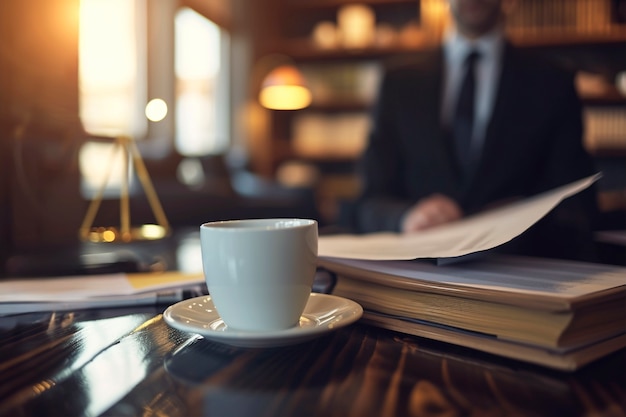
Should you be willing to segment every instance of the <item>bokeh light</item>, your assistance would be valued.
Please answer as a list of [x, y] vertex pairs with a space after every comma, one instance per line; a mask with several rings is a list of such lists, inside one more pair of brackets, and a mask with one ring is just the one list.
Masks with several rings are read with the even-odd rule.
[[157, 122], [163, 120], [167, 115], [168, 110], [166, 102], [164, 100], [157, 98], [158, 99], [153, 99], [148, 102], [146, 106], [145, 111], [146, 116], [149, 120], [153, 122]]

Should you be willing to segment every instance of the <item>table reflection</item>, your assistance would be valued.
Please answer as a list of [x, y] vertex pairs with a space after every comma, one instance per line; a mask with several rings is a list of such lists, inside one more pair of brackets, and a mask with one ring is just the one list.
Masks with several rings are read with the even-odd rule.
[[[198, 338], [191, 340], [165, 359], [165, 370], [181, 384], [192, 386], [201, 391], [195, 398], [195, 405], [205, 415], [294, 415], [413, 416], [518, 415], [550, 416], [601, 415], [612, 410], [599, 404], [598, 399], [611, 399], [617, 404], [623, 404], [624, 382], [624, 353], [617, 353], [611, 362], [600, 362], [590, 370], [572, 374], [564, 374], [490, 358], [486, 355], [468, 357], [465, 349], [450, 348], [444, 345], [356, 325], [350, 329], [298, 346], [280, 349], [255, 350], [232, 348]], [[613, 383], [611, 388], [603, 388], [597, 379], [597, 371]]]
[[0, 331], [3, 342], [0, 348], [0, 416], [97, 415], [113, 416], [150, 415], [186, 416], [199, 415], [235, 415], [412, 416], [522, 415], [545, 416], [624, 415], [626, 393], [626, 351], [621, 351], [572, 374], [556, 372], [439, 343], [362, 325], [358, 323], [298, 345], [267, 349], [236, 348], [172, 329], [164, 321], [161, 315], [166, 306], [40, 315], [28, 315], [0, 318]]
[[[177, 417], [200, 416], [421, 416], [599, 416], [626, 416], [626, 348], [573, 373], [558, 372], [446, 344], [410, 336], [356, 323], [297, 345], [266, 349], [239, 348], [206, 340], [197, 335], [176, 330], [166, 324], [161, 315], [168, 305], [15, 315], [0, 318], [0, 416], [160, 416]], [[172, 256], [146, 250], [151, 262], [158, 258], [169, 266], [195, 272], [201, 265], [197, 231], [177, 242], [178, 252]], [[319, 292], [325, 292], [332, 284], [330, 277], [318, 276], [315, 282]]]

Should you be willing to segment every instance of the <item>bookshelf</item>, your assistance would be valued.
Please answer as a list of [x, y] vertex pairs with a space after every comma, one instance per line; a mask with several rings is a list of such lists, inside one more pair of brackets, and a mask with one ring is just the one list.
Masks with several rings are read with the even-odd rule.
[[[417, 53], [438, 44], [448, 22], [445, 0], [303, 0], [274, 0], [277, 5], [273, 35], [265, 38], [264, 51], [286, 54], [296, 61], [311, 84], [314, 98], [309, 108], [295, 112], [272, 112], [271, 135], [274, 151], [269, 171], [262, 174], [272, 176], [284, 161], [296, 159], [320, 168], [320, 177], [333, 184], [332, 190], [319, 188], [323, 215], [332, 221], [337, 211], [336, 200], [350, 198], [358, 193], [359, 185], [351, 175], [350, 170], [365, 144], [368, 117], [384, 62], [394, 58]], [[508, 18], [507, 30], [514, 44], [561, 56], [569, 65], [576, 65], [582, 74], [580, 88], [586, 107], [586, 115], [593, 127], [587, 139], [590, 150], [603, 154], [626, 154], [626, 134], [617, 119], [626, 117], [626, 91], [619, 92], [614, 81], [620, 71], [626, 71], [626, 0], [519, 0]], [[359, 46], [342, 44], [340, 14], [342, 9], [355, 4], [362, 6], [374, 16], [372, 32]], [[342, 160], [344, 169], [336, 169]], [[351, 122], [354, 129], [346, 128]]]

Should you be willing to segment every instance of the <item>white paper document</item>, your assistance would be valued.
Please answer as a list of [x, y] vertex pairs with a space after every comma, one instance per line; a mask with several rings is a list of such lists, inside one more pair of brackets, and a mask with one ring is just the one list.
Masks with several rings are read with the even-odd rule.
[[43, 311], [57, 311], [105, 307], [116, 307], [176, 302], [186, 297], [188, 293], [203, 292], [204, 276], [200, 273], [185, 273], [174, 271], [168, 271], [161, 273], [128, 273], [57, 277], [8, 279], [0, 281], [0, 316]]
[[520, 235], [548, 213], [563, 200], [587, 188], [600, 177], [600, 173], [555, 189], [505, 206], [490, 210], [444, 225], [411, 234], [402, 234], [389, 232], [360, 235], [341, 235], [319, 236], [318, 255], [322, 257], [330, 257], [375, 260], [406, 260], [424, 258], [449, 258], [462, 256], [490, 249], [503, 244]]
[[204, 283], [204, 277], [201, 273], [195, 274], [189, 274], [173, 271], [160, 273], [123, 273], [79, 276], [35, 278], [6, 279], [0, 282], [0, 302], [14, 302], [59, 301], [63, 302], [76, 301], [81, 301], [89, 298], [98, 297], [125, 296], [180, 288], [191, 285], [196, 285]]

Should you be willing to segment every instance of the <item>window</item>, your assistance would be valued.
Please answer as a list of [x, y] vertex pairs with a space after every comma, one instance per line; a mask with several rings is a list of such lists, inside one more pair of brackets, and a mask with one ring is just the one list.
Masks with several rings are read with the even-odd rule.
[[228, 144], [228, 70], [224, 52], [228, 50], [228, 35], [209, 20], [189, 8], [183, 8], [177, 12], [175, 23], [175, 64], [176, 86], [176, 149], [182, 154], [188, 156], [197, 156], [224, 152]]
[[[175, 1], [148, 2], [144, 0], [80, 0], [79, 73], [80, 99], [80, 117], [87, 132], [95, 136], [113, 137], [127, 135], [141, 142], [142, 156], [162, 154], [164, 138], [171, 145], [165, 149], [175, 149], [184, 156], [199, 156], [225, 152], [228, 146], [230, 118], [228, 66], [229, 40], [228, 33], [203, 16], [188, 8], [175, 8]], [[82, 193], [91, 199], [106, 181], [105, 196], [119, 194], [125, 165], [122, 151], [109, 157], [113, 143], [89, 142], [82, 147], [79, 158], [82, 176]], [[163, 18], [172, 20], [172, 31], [162, 25]], [[150, 25], [150, 19], [158, 20], [158, 24]]]
[[117, 136], [123, 134], [138, 138], [145, 136], [147, 129], [147, 122], [143, 114], [146, 98], [145, 78], [146, 60], [145, 47], [145, 30], [145, 4], [143, 0], [80, 0], [79, 73], [80, 103], [80, 117], [87, 132], [94, 135], [105, 136]]

